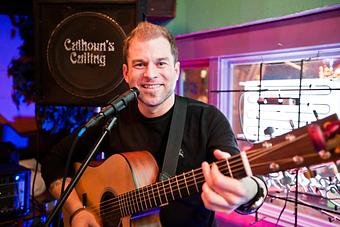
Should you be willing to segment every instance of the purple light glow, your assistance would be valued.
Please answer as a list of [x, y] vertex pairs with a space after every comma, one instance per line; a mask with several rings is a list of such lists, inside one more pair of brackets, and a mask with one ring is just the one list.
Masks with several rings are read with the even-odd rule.
[[12, 89], [12, 79], [8, 77], [7, 69], [10, 62], [12, 58], [17, 58], [19, 55], [19, 47], [22, 43], [22, 41], [17, 30], [14, 37], [12, 39], [11, 34], [13, 27], [9, 18], [7, 15], [0, 15], [0, 22], [1, 26], [0, 33], [0, 113], [3, 117], [9, 121], [13, 121], [15, 117], [21, 116], [30, 117], [34, 117], [34, 104], [28, 105], [21, 105], [19, 111], [16, 107], [11, 97]]

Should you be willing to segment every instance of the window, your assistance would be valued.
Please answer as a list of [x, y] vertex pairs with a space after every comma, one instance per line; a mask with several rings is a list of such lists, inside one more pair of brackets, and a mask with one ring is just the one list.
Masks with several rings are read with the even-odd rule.
[[221, 95], [226, 95], [230, 101], [228, 115], [234, 130], [238, 137], [253, 141], [263, 141], [305, 125], [309, 124], [319, 118], [323, 118], [332, 114], [336, 113], [340, 116], [340, 51], [336, 48], [332, 48], [331, 50], [327, 49], [309, 51], [303, 52], [299, 51], [279, 54], [273, 53], [227, 58], [223, 58], [222, 63], [226, 70], [227, 76], [231, 78], [230, 87]]
[[208, 68], [204, 67], [205, 68], [186, 68], [182, 70], [181, 75], [181, 92], [180, 94], [186, 97], [189, 97], [203, 102], [208, 103]]

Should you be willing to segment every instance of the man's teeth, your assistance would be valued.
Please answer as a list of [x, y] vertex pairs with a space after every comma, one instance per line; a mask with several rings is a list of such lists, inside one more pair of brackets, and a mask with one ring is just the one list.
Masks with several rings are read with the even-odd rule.
[[141, 87], [146, 88], [151, 88], [149, 89], [153, 88], [157, 88], [161, 86], [158, 84], [156, 85], [144, 85]]

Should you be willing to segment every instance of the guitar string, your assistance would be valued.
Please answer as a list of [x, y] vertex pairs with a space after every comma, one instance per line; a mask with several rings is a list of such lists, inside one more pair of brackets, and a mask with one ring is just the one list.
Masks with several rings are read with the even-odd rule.
[[[147, 189], [146, 193], [148, 194], [149, 190], [146, 188], [150, 185], [138, 189], [138, 191], [142, 191], [143, 195], [143, 197], [140, 197], [140, 203], [142, 207], [144, 202], [146, 207], [148, 207], [146, 200], [147, 201], [148, 200], [146, 196], [144, 197], [144, 189]], [[255, 159], [264, 155], [257, 155], [259, 151], [264, 149], [255, 149], [257, 150], [248, 151], [247, 154], [249, 159]], [[159, 193], [160, 195], [158, 196], [167, 198], [167, 194], [169, 193], [168, 188], [172, 189], [171, 182], [169, 186], [165, 185], [167, 187], [164, 187], [164, 182], [157, 182], [156, 184], [160, 185], [162, 183], [165, 193]], [[190, 180], [185, 183], [185, 179], [181, 179], [180, 182], [181, 187], [183, 186], [183, 182], [184, 180], [184, 185], [186, 185], [186, 187], [190, 187], [196, 184], [191, 184], [192, 182], [191, 176]], [[200, 174], [200, 175], [193, 179], [200, 183], [204, 182], [204, 175]], [[110, 207], [108, 207], [111, 211], [116, 208], [115, 203], [117, 203], [117, 201], [116, 201], [112, 203], [111, 202]], [[233, 163], [233, 159], [239, 158], [239, 155], [235, 155], [228, 159], [232, 162], [230, 162], [231, 166]], [[193, 177], [197, 171], [202, 172], [201, 168], [192, 171]], [[275, 149], [267, 150], [267, 152], [271, 152], [277, 150], [279, 146], [274, 146]], [[105, 204], [102, 208], [102, 215], [106, 215], [105, 208]], [[123, 204], [126, 205], [131, 206], [132, 201], [124, 201], [124, 203], [130, 203], [128, 204]], [[221, 170], [221, 171], [225, 171], [226, 169], [225, 170], [226, 165], [222, 166], [220, 166]], [[131, 207], [124, 211], [131, 213], [130, 210], [133, 210], [133, 207]], [[176, 186], [174, 191], [173, 189], [173, 192], [177, 192], [176, 191], [180, 192], [181, 189], [177, 190]], [[100, 204], [110, 203], [110, 201], [108, 200], [103, 202]], [[132, 194], [131, 191], [130, 192], [124, 193], [123, 196], [127, 194]], [[220, 164], [222, 163], [220, 162], [225, 162], [223, 160], [215, 163]], [[239, 162], [235, 164], [241, 164], [238, 166], [243, 166], [243, 164]], [[236, 171], [240, 171], [240, 169], [235, 169], [237, 170], [231, 171], [234, 173]], [[114, 200], [118, 197], [111, 199], [109, 200]], [[233, 169], [236, 166], [232, 166]], [[291, 161], [290, 159], [286, 161]], [[185, 178], [185, 173], [183, 175]], [[203, 179], [203, 181], [199, 180]], [[149, 198], [150, 200], [150, 196], [148, 196]], [[151, 204], [153, 203], [149, 201]], [[120, 213], [118, 209], [118, 213]], [[187, 183], [190, 182], [190, 184]], [[98, 213], [98, 211], [95, 212]], [[265, 165], [267, 164], [266, 162]], [[262, 165], [264, 164], [259, 164]]]

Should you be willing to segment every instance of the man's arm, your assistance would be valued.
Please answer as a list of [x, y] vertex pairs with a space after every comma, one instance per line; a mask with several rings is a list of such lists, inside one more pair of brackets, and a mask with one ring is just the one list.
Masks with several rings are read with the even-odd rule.
[[[87, 226], [99, 227], [98, 221], [96, 220], [94, 215], [89, 211], [91, 210], [83, 209], [83, 205], [78, 196], [76, 191], [74, 190], [73, 190], [64, 204], [63, 207], [68, 214], [70, 214], [70, 220], [65, 220], [70, 223], [70, 226], [89, 227]], [[62, 179], [58, 179], [50, 184], [49, 191], [54, 198], [59, 198], [60, 196], [62, 185]], [[69, 184], [71, 180], [72, 179], [68, 178], [66, 179], [65, 188], [69, 185]]]

